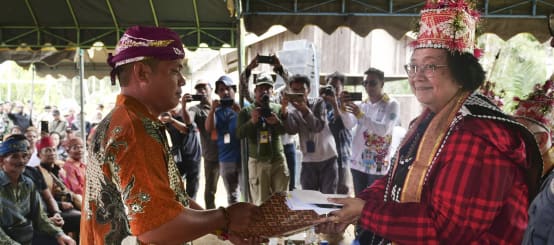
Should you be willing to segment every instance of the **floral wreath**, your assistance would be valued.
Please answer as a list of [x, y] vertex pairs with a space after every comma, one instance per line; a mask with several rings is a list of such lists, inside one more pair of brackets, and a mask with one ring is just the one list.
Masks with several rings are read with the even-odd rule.
[[550, 133], [554, 127], [554, 120], [552, 112], [552, 108], [554, 107], [554, 84], [553, 80], [548, 80], [543, 84], [536, 84], [532, 92], [528, 95], [526, 99], [522, 99], [518, 97], [514, 97], [514, 101], [518, 103], [515, 108], [514, 116], [518, 116], [527, 117], [535, 120], [545, 125], [549, 129]]

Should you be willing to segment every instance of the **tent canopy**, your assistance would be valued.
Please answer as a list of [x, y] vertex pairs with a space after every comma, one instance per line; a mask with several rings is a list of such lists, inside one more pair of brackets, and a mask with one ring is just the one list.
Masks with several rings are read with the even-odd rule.
[[[25, 44], [29, 47], [36, 48], [50, 45], [57, 48], [74, 47], [91, 47], [96, 42], [101, 42], [108, 47], [113, 47], [126, 28], [133, 25], [166, 26], [178, 32], [187, 48], [194, 48], [203, 43], [216, 47], [226, 45], [235, 46], [236, 18], [231, 17], [225, 0], [108, 0], [103, 1], [95, 0], [1, 0], [2, 6], [0, 10], [0, 47], [11, 48]], [[232, 3], [229, 9], [234, 10]]]
[[[57, 65], [62, 60], [74, 60], [76, 47], [87, 48], [94, 47], [97, 42], [102, 42], [105, 48], [112, 49], [127, 27], [138, 24], [169, 27], [179, 33], [187, 49], [194, 49], [206, 45], [211, 48], [236, 47], [238, 29], [237, 18], [233, 17], [236, 9], [240, 5], [244, 17], [246, 30], [259, 35], [266, 32], [272, 25], [281, 25], [295, 33], [299, 33], [305, 25], [314, 24], [327, 33], [332, 33], [340, 26], [346, 26], [361, 36], [365, 36], [375, 28], [384, 29], [398, 40], [412, 29], [425, 2], [420, 0], [233, 0], [76, 0], [0, 0], [3, 6], [0, 10], [0, 63], [6, 60], [14, 60], [21, 65], [43, 63], [47, 66]], [[543, 42], [549, 39], [546, 16], [554, 7], [554, 0], [505, 0], [501, 1], [479, 1], [478, 8], [483, 13], [482, 32], [496, 34], [505, 40], [519, 33], [526, 32], [533, 34], [539, 41]]]
[[[126, 28], [136, 24], [170, 27], [180, 34], [186, 47], [192, 50], [204, 43], [211, 47], [236, 46], [237, 19], [231, 15], [240, 4], [245, 20], [246, 30], [260, 35], [273, 25], [282, 25], [296, 34], [307, 24], [317, 25], [327, 33], [332, 33], [338, 26], [347, 26], [363, 37], [376, 28], [382, 28], [398, 39], [412, 28], [425, 1], [421, 0], [237, 0], [90, 0], [0, 0], [2, 7], [0, 11], [0, 48], [15, 48], [25, 44], [33, 49], [49, 45], [57, 48], [74, 47], [91, 47], [96, 42], [102, 42], [108, 48], [113, 47]], [[546, 16], [554, 7], [554, 0], [514, 0], [486, 1], [479, 2], [478, 7], [483, 13], [483, 31], [496, 34], [505, 40], [520, 32], [529, 32], [542, 42], [549, 38]]]
[[[318, 26], [324, 31], [329, 34], [333, 32], [340, 26], [346, 26], [361, 36], [365, 36], [374, 29], [379, 28], [385, 30], [397, 39], [399, 39], [414, 27], [425, 1], [421, 0], [307, 0], [300, 1], [296, 0], [281, 0], [277, 1], [263, 0], [243, 0], [246, 30], [258, 34], [264, 33], [272, 25], [282, 25], [294, 33], [299, 33], [305, 25], [310, 24]], [[482, 14], [482, 32], [495, 34], [506, 40], [519, 33], [526, 32], [533, 34], [539, 41], [544, 42], [550, 38], [547, 21], [547, 16], [554, 8], [554, 1], [550, 0], [485, 0], [478, 3], [477, 8]]]

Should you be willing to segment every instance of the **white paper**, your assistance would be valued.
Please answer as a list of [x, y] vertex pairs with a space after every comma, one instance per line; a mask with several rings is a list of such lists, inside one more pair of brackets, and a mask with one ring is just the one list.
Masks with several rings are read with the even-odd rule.
[[[348, 197], [347, 195], [333, 194], [324, 194], [318, 191], [310, 190], [294, 190], [289, 192], [287, 196], [287, 206], [292, 210], [314, 210], [318, 215], [326, 214], [330, 212], [335, 210], [339, 210], [341, 205], [334, 203], [328, 201], [327, 198], [341, 198]], [[316, 205], [331, 205], [335, 207], [322, 207]]]

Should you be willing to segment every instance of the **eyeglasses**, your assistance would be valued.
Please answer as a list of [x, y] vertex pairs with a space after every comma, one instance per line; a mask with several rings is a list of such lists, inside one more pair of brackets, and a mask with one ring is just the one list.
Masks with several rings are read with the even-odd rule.
[[368, 85], [368, 86], [372, 87], [376, 86], [379, 82], [380, 81], [374, 79], [372, 80], [364, 80], [363, 83], [364, 86]]
[[405, 64], [404, 67], [406, 72], [409, 76], [413, 76], [417, 74], [418, 70], [419, 71], [423, 72], [424, 75], [432, 75], [435, 71], [436, 69], [441, 68], [447, 67], [447, 65], [427, 64], [419, 66], [414, 64]]

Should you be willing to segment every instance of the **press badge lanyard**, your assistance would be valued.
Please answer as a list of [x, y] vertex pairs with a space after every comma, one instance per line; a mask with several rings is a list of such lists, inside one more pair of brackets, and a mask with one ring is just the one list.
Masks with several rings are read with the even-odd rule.
[[272, 156], [271, 137], [271, 128], [267, 127], [266, 119], [262, 117], [260, 117], [260, 121], [261, 129], [259, 126], [257, 129], [257, 137], [258, 141], [257, 150], [257, 154], [256, 154], [259, 158], [260, 154], [260, 146], [263, 144], [270, 144], [270, 156]]
[[230, 116], [231, 118], [233, 112], [230, 112], [226, 110], [224, 111], [223, 112], [225, 121], [224, 122], [226, 126], [224, 132], [223, 136], [223, 140], [224, 144], [230, 144], [231, 142], [231, 136], [229, 130], [229, 125], [231, 121]]

